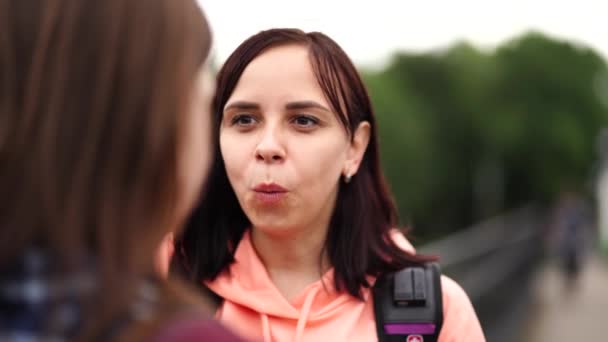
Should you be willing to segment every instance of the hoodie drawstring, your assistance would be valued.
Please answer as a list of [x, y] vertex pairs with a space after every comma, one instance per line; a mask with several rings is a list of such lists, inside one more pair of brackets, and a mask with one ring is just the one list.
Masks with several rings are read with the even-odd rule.
[[[293, 342], [301, 342], [313, 301], [320, 288], [315, 288], [308, 293], [305, 299], [301, 310], [299, 316], [296, 327], [294, 338]], [[263, 341], [266, 342], [272, 342], [270, 330], [270, 325], [268, 316], [264, 313], [260, 313], [262, 327]]]
[[263, 336], [263, 341], [266, 342], [271, 342], [270, 329], [269, 320], [267, 315], [263, 313], [261, 313], [261, 317]]
[[294, 338], [294, 342], [301, 342], [308, 318], [313, 301], [320, 288], [321, 287], [317, 287], [312, 290], [309, 293], [306, 297], [299, 316], [296, 328], [296, 332]]

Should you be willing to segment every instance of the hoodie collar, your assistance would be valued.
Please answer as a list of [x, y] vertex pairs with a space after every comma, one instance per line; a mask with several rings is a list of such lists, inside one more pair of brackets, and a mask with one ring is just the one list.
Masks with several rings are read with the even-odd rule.
[[[228, 269], [219, 275], [215, 280], [205, 283], [209, 288], [220, 296], [230, 301], [250, 308], [260, 313], [287, 318], [299, 319], [303, 309], [308, 306], [310, 319], [320, 316], [324, 316], [341, 303], [351, 299], [349, 294], [345, 292], [336, 292], [334, 285], [334, 268], [329, 269], [320, 279], [309, 285], [298, 295], [289, 301], [281, 294], [272, 281], [267, 271], [252, 244], [249, 229], [244, 234], [235, 252], [235, 260]], [[364, 300], [370, 294], [364, 291]], [[314, 297], [308, 296], [314, 292]]]

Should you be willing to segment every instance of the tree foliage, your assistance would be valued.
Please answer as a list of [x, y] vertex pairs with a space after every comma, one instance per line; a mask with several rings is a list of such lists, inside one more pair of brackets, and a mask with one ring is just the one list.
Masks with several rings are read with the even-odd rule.
[[379, 124], [380, 143], [384, 168], [396, 198], [404, 224], [413, 224], [416, 234], [425, 240], [471, 224], [481, 219], [532, 201], [549, 201], [564, 188], [584, 189], [593, 171], [594, 162], [597, 158], [595, 144], [599, 131], [608, 119], [606, 81], [608, 73], [605, 61], [591, 49], [530, 32], [505, 43], [491, 53], [483, 52], [464, 42], [456, 44], [444, 51], [420, 54], [397, 53], [383, 71], [361, 71], [372, 98]]

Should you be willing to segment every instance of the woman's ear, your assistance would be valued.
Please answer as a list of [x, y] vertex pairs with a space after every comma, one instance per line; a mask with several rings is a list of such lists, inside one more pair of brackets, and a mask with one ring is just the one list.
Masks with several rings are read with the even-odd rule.
[[344, 169], [344, 176], [348, 179], [356, 174], [364, 155], [368, 145], [371, 133], [371, 126], [368, 121], [363, 121], [358, 126], [354, 132], [348, 151]]

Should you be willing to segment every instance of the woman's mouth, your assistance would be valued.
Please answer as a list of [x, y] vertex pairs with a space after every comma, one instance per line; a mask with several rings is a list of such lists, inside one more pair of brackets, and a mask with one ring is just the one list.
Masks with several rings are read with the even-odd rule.
[[288, 190], [277, 184], [271, 183], [261, 183], [253, 188], [255, 196], [256, 201], [262, 204], [267, 205], [272, 205], [277, 204], [284, 200], [287, 196]]

